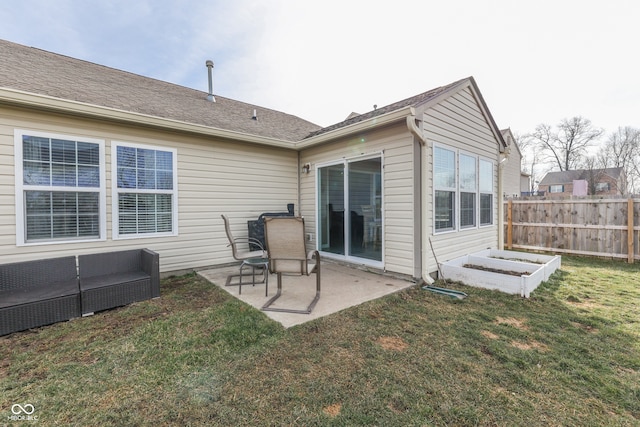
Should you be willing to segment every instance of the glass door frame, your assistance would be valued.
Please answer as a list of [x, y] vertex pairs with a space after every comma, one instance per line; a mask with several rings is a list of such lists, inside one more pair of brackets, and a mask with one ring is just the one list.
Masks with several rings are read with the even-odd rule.
[[[325, 162], [316, 164], [315, 170], [316, 182], [315, 189], [316, 195], [315, 199], [316, 203], [315, 210], [316, 222], [315, 226], [316, 230], [316, 249], [320, 252], [323, 257], [365, 265], [377, 268], [384, 268], [385, 248], [384, 232], [385, 228], [384, 189], [384, 151], [350, 157], [346, 157], [332, 161]], [[349, 165], [361, 161], [371, 160], [369, 159], [380, 159], [380, 194], [381, 228], [380, 237], [381, 253], [379, 261], [350, 254], [351, 242], [351, 221], [349, 215], [345, 214], [350, 211], [349, 174]], [[344, 254], [323, 251], [322, 246], [321, 231], [321, 217], [320, 212], [321, 200], [320, 187], [321, 169], [342, 164], [344, 168], [344, 173], [343, 184], [344, 188], [343, 193], [345, 211], [344, 220]]]

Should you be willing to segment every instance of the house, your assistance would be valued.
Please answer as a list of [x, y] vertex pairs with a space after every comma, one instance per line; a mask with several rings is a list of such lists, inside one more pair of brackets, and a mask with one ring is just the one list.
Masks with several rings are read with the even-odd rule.
[[162, 273], [233, 263], [220, 214], [228, 214], [235, 235], [247, 234], [247, 221], [256, 219], [263, 212], [283, 211], [286, 205], [294, 202], [296, 213], [305, 217], [308, 248], [318, 248], [325, 257], [422, 278], [437, 270], [434, 254], [442, 262], [467, 253], [501, 245], [502, 224], [500, 164], [506, 146], [472, 76], [323, 128], [296, 116], [10, 42], [0, 40], [0, 198], [0, 259], [4, 262], [132, 248], [147, 247], [160, 254]]
[[532, 192], [531, 178], [531, 174], [529, 174], [525, 172], [521, 172], [520, 177], [520, 187], [521, 195], [530, 195]]
[[504, 188], [503, 197], [520, 197], [523, 193], [531, 192], [530, 183], [530, 175], [522, 171], [522, 154], [514, 136], [510, 128], [501, 130], [502, 136], [507, 146], [507, 159], [504, 168]]
[[553, 197], [583, 196], [590, 195], [602, 196], [607, 195], [624, 195], [626, 192], [626, 177], [623, 168], [620, 167], [616, 168], [594, 169], [587, 169], [553, 172], [548, 172], [539, 184], [539, 192], [543, 192], [547, 195]]

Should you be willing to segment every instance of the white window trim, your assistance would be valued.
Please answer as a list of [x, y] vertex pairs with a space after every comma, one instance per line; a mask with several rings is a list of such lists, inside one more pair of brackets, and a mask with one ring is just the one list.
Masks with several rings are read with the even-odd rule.
[[[496, 165], [490, 158], [464, 151], [454, 147], [434, 142], [432, 154], [432, 209], [432, 227], [433, 233], [438, 235], [450, 233], [465, 232], [472, 230], [477, 230], [481, 228], [494, 227], [496, 218], [495, 212], [496, 204], [496, 183], [495, 179]], [[460, 210], [461, 206], [460, 200], [462, 191], [460, 185], [460, 155], [464, 155], [475, 159], [476, 169], [475, 198], [475, 225], [461, 227], [461, 214]], [[435, 182], [435, 148], [440, 148], [454, 153], [455, 159], [454, 163], [455, 167], [455, 187], [448, 188], [437, 188]], [[490, 224], [481, 224], [480, 209], [480, 194], [490, 194], [480, 190], [480, 161], [482, 160], [492, 164], [492, 220]], [[440, 230], [436, 230], [435, 197], [437, 190], [455, 192], [454, 198], [456, 205], [454, 209], [454, 223], [452, 228]]]
[[[320, 245], [320, 239], [316, 238], [315, 248], [326, 258], [358, 263], [376, 268], [383, 268], [385, 264], [385, 242], [384, 238], [385, 222], [385, 161], [384, 150], [346, 157], [339, 159], [316, 163], [314, 172], [316, 181], [315, 190], [315, 209], [316, 217], [315, 230], [316, 236], [320, 236], [320, 226], [319, 219], [317, 214], [320, 201], [319, 186], [318, 187], [320, 169], [327, 167], [338, 165], [343, 165], [345, 173], [344, 190], [345, 198], [348, 193], [348, 165], [352, 163], [372, 159], [380, 158], [381, 164], [381, 223], [382, 229], [381, 244], [382, 248], [381, 261], [377, 261], [359, 257], [352, 255], [341, 255], [323, 251]], [[350, 236], [345, 235], [345, 249], [349, 243]], [[348, 210], [348, 204], [345, 199], [345, 211]]]
[[[459, 214], [456, 213], [459, 211], [459, 190], [458, 161], [458, 149], [442, 144], [435, 143], [433, 147], [432, 168], [432, 204], [433, 220], [432, 227], [434, 234], [441, 234], [458, 232], [459, 228], [458, 222], [459, 220]], [[453, 187], [436, 187], [435, 154], [436, 148], [440, 148], [454, 153], [454, 177], [455, 183]], [[452, 226], [453, 227], [439, 230], [436, 229], [436, 211], [435, 207], [436, 201], [436, 191], [454, 191], [454, 206], [453, 213], [454, 217]]]
[[[165, 237], [178, 236], [178, 185], [177, 162], [177, 149], [173, 148], [120, 141], [112, 141], [111, 146], [111, 163], [112, 203], [112, 240], [123, 240]], [[136, 148], [170, 152], [173, 154], [173, 190], [167, 190], [119, 189], [117, 185], [117, 147], [123, 147]], [[121, 193], [140, 193], [163, 194], [172, 194], [172, 232], [132, 234], [119, 235], [119, 216], [118, 195]]]
[[[478, 224], [479, 228], [484, 228], [491, 227], [495, 226], [496, 215], [496, 193], [497, 195], [495, 175], [496, 171], [496, 163], [488, 158], [480, 156], [478, 160]], [[492, 188], [491, 192], [482, 191], [480, 183], [480, 165], [482, 161], [484, 161], [490, 164], [492, 168], [491, 172], [492, 180], [491, 186]], [[491, 194], [492, 203], [491, 212], [491, 222], [486, 224], [481, 224], [481, 216], [480, 212], [481, 208], [481, 194]]]
[[[460, 150], [457, 154], [456, 162], [457, 168], [456, 167], [457, 177], [457, 187], [456, 194], [458, 206], [458, 230], [463, 231], [477, 229], [478, 227], [480, 217], [479, 214], [479, 156], [471, 153]], [[460, 174], [460, 160], [461, 156], [465, 156], [474, 159], [475, 169], [475, 179], [473, 191], [465, 190], [463, 191], [461, 184], [462, 180]], [[463, 192], [466, 193], [474, 193], [474, 224], [462, 226], [462, 213], [461, 211], [462, 207], [461, 198]]]
[[[33, 246], [106, 241], [106, 223], [105, 158], [105, 144], [104, 140], [80, 136], [67, 135], [48, 132], [14, 129], [15, 192], [16, 222], [16, 246]], [[46, 240], [31, 242], [26, 241], [25, 209], [24, 196], [25, 187], [29, 189], [47, 191], [99, 192], [99, 222], [100, 230], [98, 238], [93, 237], [85, 238]], [[98, 188], [90, 187], [39, 186], [29, 185], [24, 185], [23, 150], [23, 139], [24, 135], [54, 139], [62, 139], [99, 144], [99, 176], [100, 184]]]

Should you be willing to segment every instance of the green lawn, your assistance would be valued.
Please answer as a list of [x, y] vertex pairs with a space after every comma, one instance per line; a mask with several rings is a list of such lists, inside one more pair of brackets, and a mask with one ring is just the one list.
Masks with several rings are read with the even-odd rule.
[[11, 419], [13, 404], [33, 404], [38, 425], [126, 426], [193, 425], [249, 426], [274, 425], [410, 426], [433, 425], [567, 426], [640, 425], [640, 265], [583, 258], [563, 257], [563, 268], [527, 299], [450, 283], [441, 285], [465, 291], [470, 297], [461, 301], [414, 288], [286, 330], [262, 314], [194, 275], [163, 280], [161, 298], [89, 317], [0, 338], [0, 425], [28, 425]]

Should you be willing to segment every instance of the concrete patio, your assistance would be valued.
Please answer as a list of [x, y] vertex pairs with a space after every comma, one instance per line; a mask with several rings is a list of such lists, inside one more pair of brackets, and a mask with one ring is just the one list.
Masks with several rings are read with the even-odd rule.
[[[328, 261], [323, 260], [321, 274], [321, 297], [311, 314], [301, 314], [265, 311], [265, 315], [287, 328], [313, 320], [342, 310], [407, 288], [416, 284], [408, 279], [384, 274], [380, 274]], [[238, 274], [240, 266], [231, 266], [198, 271], [198, 274], [212, 283], [219, 286], [240, 300], [258, 309], [277, 292], [277, 275], [270, 275], [268, 283], [268, 296], [265, 296], [265, 284], [251, 285], [250, 269], [244, 268], [245, 277], [241, 295], [237, 286], [224, 286], [228, 276]], [[284, 307], [294, 309], [305, 309], [315, 295], [315, 275], [308, 276], [283, 276], [282, 295], [272, 307]], [[261, 272], [257, 270], [256, 281], [262, 281]]]

